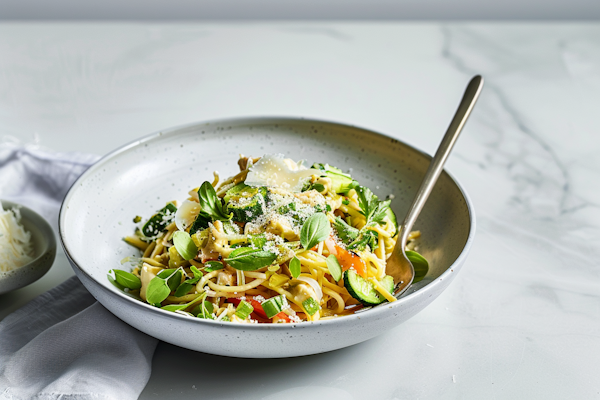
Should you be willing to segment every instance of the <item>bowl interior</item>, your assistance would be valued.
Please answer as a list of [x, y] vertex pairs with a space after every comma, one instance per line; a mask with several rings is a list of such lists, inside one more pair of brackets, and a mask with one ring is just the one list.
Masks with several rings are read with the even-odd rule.
[[[204, 182], [213, 180], [213, 171], [218, 171], [222, 178], [238, 173], [237, 161], [240, 153], [251, 156], [258, 156], [269, 153], [282, 153], [293, 159], [327, 163], [351, 172], [353, 178], [382, 198], [393, 194], [392, 207], [401, 221], [428, 166], [430, 157], [397, 140], [359, 128], [328, 122], [280, 118], [252, 118], [211, 122], [175, 128], [152, 135], [124, 147], [110, 154], [89, 169], [75, 184], [65, 199], [60, 218], [60, 227], [63, 243], [72, 260], [87, 274], [103, 286], [117, 291], [105, 277], [111, 268], [119, 268], [120, 260], [127, 256], [138, 255], [137, 251], [123, 242], [122, 237], [132, 234], [134, 227], [133, 218], [138, 215], [147, 218], [168, 201], [186, 199], [188, 191]], [[419, 251], [430, 261], [431, 267], [427, 278], [412, 287], [409, 293], [425, 286], [434, 280], [450, 267], [463, 251], [471, 229], [471, 216], [465, 195], [457, 184], [447, 173], [443, 172], [415, 227], [423, 233]]]

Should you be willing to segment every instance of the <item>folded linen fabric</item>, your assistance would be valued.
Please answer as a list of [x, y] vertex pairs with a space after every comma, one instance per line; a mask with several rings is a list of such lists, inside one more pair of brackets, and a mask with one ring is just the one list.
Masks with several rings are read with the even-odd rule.
[[[136, 399], [149, 379], [152, 359], [157, 340], [140, 332], [121, 321], [96, 302], [75, 276], [40, 296], [0, 321], [0, 399]], [[94, 155], [46, 152], [32, 146], [23, 146], [16, 142], [4, 140], [0, 145], [0, 197], [26, 205], [42, 214], [56, 230], [59, 207], [70, 185], [98, 157]]]

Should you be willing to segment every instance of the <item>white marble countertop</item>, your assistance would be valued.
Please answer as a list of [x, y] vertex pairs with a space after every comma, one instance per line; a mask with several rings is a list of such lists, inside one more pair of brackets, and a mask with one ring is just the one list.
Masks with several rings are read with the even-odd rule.
[[[516, 23], [441, 24], [435, 23], [287, 23], [108, 24], [0, 23], [0, 136], [11, 135], [25, 143], [37, 140], [48, 149], [103, 154], [142, 135], [183, 123], [232, 116], [278, 115], [311, 117], [358, 125], [391, 135], [433, 153], [472, 74], [482, 74], [487, 81], [482, 96], [446, 167], [468, 191], [476, 208], [479, 229], [469, 259], [451, 286], [425, 310], [396, 329], [360, 345], [321, 355], [279, 360], [238, 360], [196, 353], [161, 342], [154, 356], [152, 377], [140, 398], [277, 399], [323, 398], [334, 399], [434, 399], [442, 398], [575, 399], [600, 398], [600, 219], [598, 187], [600, 180], [600, 24]], [[31, 286], [0, 297], [0, 318], [73, 274], [62, 252], [49, 273]]]

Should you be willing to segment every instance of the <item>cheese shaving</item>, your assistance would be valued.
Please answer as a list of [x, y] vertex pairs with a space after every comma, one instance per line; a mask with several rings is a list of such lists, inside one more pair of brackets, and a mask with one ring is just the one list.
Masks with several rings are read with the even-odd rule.
[[30, 262], [33, 258], [33, 246], [31, 242], [31, 233], [25, 230], [20, 222], [21, 216], [19, 208], [14, 208], [10, 210], [4, 210], [0, 204], [0, 271], [5, 272], [11, 271], [20, 267]]

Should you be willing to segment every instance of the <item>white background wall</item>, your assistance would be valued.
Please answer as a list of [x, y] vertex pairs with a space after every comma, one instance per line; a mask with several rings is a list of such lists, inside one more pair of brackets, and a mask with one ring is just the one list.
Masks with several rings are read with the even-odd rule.
[[412, 19], [462, 20], [467, 19], [507, 19], [552, 20], [579, 19], [588, 20], [600, 18], [600, 0], [396, 0], [184, 0], [0, 0], [0, 20], [23, 19], [136, 19], [145, 20], [210, 19]]

